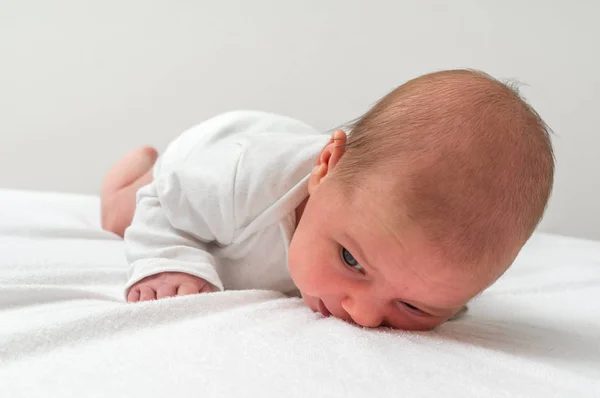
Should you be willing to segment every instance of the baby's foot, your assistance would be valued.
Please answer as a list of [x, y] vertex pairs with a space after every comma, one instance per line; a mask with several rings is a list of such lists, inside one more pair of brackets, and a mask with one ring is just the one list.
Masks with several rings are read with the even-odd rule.
[[148, 184], [152, 181], [152, 168], [158, 156], [157, 152], [154, 148], [148, 147], [142, 147], [130, 152], [122, 159], [113, 166], [107, 174], [103, 182], [101, 196], [102, 228], [117, 234], [123, 237], [125, 230], [131, 223], [135, 209], [136, 194], [138, 189]]
[[174, 272], [166, 272], [154, 275], [143, 279], [132, 286], [128, 292], [127, 301], [132, 302], [145, 301], [159, 299], [169, 297], [211, 292], [218, 291], [217, 288], [203, 279], [186, 273]]

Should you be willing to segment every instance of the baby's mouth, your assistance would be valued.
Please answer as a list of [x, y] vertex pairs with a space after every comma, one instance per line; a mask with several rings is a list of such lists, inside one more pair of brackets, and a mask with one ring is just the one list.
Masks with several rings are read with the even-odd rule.
[[331, 314], [329, 310], [327, 308], [324, 303], [321, 299], [319, 299], [318, 304], [318, 309], [324, 317], [329, 317]]

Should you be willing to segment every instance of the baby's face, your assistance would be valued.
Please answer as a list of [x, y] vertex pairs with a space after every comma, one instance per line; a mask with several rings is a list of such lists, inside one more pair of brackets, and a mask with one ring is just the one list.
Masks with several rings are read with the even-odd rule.
[[288, 262], [292, 278], [302, 294], [304, 300], [311, 309], [368, 327], [386, 326], [408, 330], [428, 330], [443, 323], [462, 308], [465, 303], [485, 287], [463, 271], [440, 258], [417, 233], [415, 228], [408, 226], [402, 231], [393, 231], [386, 217], [386, 197], [379, 192], [366, 190], [356, 194], [352, 202], [345, 198], [336, 184], [324, 182], [308, 200], [290, 246]]

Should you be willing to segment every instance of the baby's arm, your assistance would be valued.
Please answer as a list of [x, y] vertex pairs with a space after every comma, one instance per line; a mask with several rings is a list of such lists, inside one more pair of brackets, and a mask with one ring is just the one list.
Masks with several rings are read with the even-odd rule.
[[207, 206], [202, 206], [203, 200], [189, 198], [191, 188], [193, 192], [203, 181], [193, 176], [193, 169], [185, 172], [172, 172], [161, 176], [138, 192], [136, 208], [132, 223], [125, 233], [125, 253], [130, 265], [126, 294], [128, 301], [134, 301], [139, 291], [138, 301], [171, 293], [174, 286], [179, 294], [179, 288], [183, 285], [183, 293], [197, 288], [197, 292], [204, 291], [223, 290], [223, 286], [216, 269], [216, 261], [209, 252], [210, 242], [218, 243], [223, 226], [211, 214], [215, 210]]
[[[125, 253], [130, 266], [125, 296], [136, 295], [135, 289], [139, 286], [140, 299], [143, 295], [142, 286], [152, 287], [157, 294], [161, 280], [171, 280], [172, 276], [162, 278], [154, 275], [166, 273], [180, 273], [174, 283], [180, 283], [181, 274], [185, 274], [186, 283], [191, 283], [200, 291], [207, 291], [204, 282], [211, 284], [211, 290], [225, 290], [219, 275], [220, 265], [210, 253], [211, 248], [230, 245], [238, 228], [236, 222], [235, 197], [247, 195], [245, 191], [238, 192], [235, 188], [239, 161], [243, 152], [243, 145], [235, 135], [256, 124], [257, 115], [244, 113], [232, 113], [215, 117], [185, 132], [171, 143], [154, 167], [154, 181], [138, 191], [135, 211], [132, 223], [125, 233]], [[173, 293], [173, 288], [161, 289]]]
[[[228, 169], [233, 169], [237, 163], [234, 158], [215, 165], [209, 169], [200, 159], [211, 160], [205, 155], [196, 155], [192, 149], [188, 156], [183, 156], [167, 169], [159, 170], [154, 181], [138, 191], [135, 211], [132, 223], [125, 233], [125, 253], [130, 266], [126, 288], [126, 297], [130, 300], [135, 299], [139, 288], [140, 299], [153, 294], [145, 288], [151, 288], [158, 296], [165, 293], [172, 293], [174, 289], [165, 287], [162, 282], [167, 281], [171, 284], [185, 285], [183, 292], [196, 288], [199, 292], [225, 290], [217, 271], [218, 264], [210, 252], [211, 245], [223, 246], [231, 243], [235, 225], [231, 199], [233, 186], [234, 177], [226, 178]], [[240, 153], [233, 148], [220, 158], [235, 157]], [[180, 273], [176, 279], [170, 274], [167, 278], [153, 275], [168, 273]], [[156, 289], [163, 287], [160, 294]]]

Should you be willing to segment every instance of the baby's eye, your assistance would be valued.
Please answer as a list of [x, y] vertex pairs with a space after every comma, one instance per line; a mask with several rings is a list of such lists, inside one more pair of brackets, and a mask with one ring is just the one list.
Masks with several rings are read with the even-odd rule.
[[353, 269], [362, 273], [364, 273], [364, 269], [357, 261], [348, 250], [342, 247], [341, 254], [342, 259], [346, 265]]
[[402, 306], [406, 308], [410, 311], [416, 314], [421, 315], [429, 315], [417, 307], [403, 301], [398, 301], [398, 305]]

